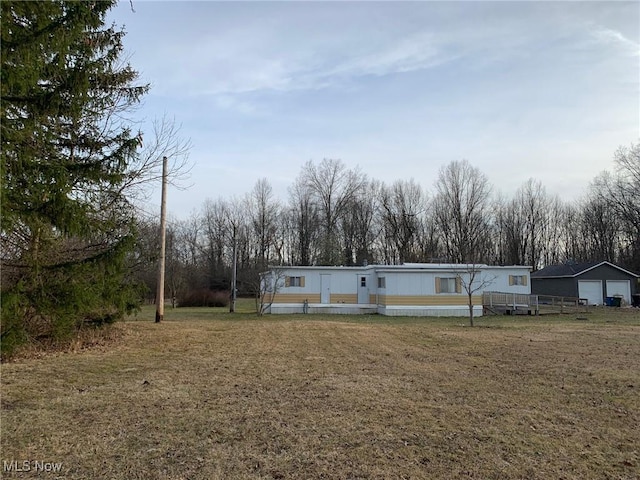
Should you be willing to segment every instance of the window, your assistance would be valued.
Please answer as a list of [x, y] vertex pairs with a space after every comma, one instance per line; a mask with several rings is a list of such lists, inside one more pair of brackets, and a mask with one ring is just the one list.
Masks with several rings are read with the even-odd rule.
[[441, 278], [440, 281], [440, 292], [443, 293], [455, 293], [455, 287], [456, 281], [455, 283], [456, 278]]
[[519, 285], [526, 286], [527, 284], [527, 276], [525, 275], [510, 275], [509, 278], [509, 285]]
[[285, 287], [304, 287], [305, 283], [305, 277], [303, 276], [287, 276], [285, 279]]
[[436, 293], [461, 293], [461, 282], [459, 278], [455, 277], [436, 277], [435, 282], [435, 287]]
[[362, 276], [361, 278], [360, 276], [360, 286], [362, 287], [367, 287], [366, 276]]
[[384, 289], [385, 287], [386, 289], [386, 277], [378, 277], [378, 288]]

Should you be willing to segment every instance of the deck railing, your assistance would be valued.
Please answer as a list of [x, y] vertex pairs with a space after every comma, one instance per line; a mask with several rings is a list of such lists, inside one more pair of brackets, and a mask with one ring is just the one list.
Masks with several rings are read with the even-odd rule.
[[538, 301], [538, 296], [529, 294], [508, 293], [502, 292], [483, 292], [483, 305], [490, 308], [497, 307], [510, 307], [514, 309], [526, 307], [530, 309], [537, 309]]
[[526, 310], [528, 313], [537, 314], [541, 312], [548, 313], [554, 312], [563, 313], [569, 313], [579, 311], [586, 311], [588, 307], [588, 300], [574, 297], [528, 294], [523, 294], [499, 292], [483, 292], [483, 306], [491, 312], [506, 311], [513, 312]]
[[576, 297], [544, 295], [538, 295], [539, 300], [539, 304], [542, 310], [552, 312], [567, 313], [571, 313], [579, 311], [588, 311], [588, 300]]

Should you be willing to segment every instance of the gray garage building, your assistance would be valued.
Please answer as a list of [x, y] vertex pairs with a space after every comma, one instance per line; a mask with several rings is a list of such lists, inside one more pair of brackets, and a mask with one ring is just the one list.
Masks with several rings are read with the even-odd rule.
[[603, 305], [607, 297], [621, 296], [627, 304], [632, 304], [632, 295], [638, 293], [638, 280], [640, 276], [621, 267], [606, 261], [600, 262], [578, 263], [559, 265], [551, 265], [531, 274], [531, 288], [532, 294], [577, 297], [587, 299], [590, 305]]

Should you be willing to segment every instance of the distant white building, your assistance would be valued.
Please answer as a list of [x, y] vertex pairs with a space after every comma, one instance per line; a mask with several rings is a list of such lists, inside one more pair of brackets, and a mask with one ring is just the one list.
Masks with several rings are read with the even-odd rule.
[[531, 294], [530, 281], [531, 266], [500, 266], [453, 264], [416, 264], [376, 265], [347, 267], [301, 266], [296, 267], [278, 266], [263, 274], [263, 284], [268, 292], [266, 302], [270, 306], [265, 313], [281, 314], [292, 313], [320, 313], [377, 314], [392, 316], [465, 316], [469, 315], [468, 302], [469, 285], [472, 292], [474, 316], [481, 316], [483, 312], [482, 295], [485, 291], [525, 294]]

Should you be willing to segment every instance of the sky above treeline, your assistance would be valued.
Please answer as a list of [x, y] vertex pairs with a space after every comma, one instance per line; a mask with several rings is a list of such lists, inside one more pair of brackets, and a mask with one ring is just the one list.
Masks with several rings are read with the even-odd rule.
[[[589, 183], [601, 170], [612, 170], [615, 149], [638, 142], [640, 135], [640, 2], [483, 2], [366, 2], [124, 1], [112, 10], [108, 20], [125, 28], [124, 46], [131, 64], [153, 88], [135, 114], [146, 130], [154, 119], [169, 116], [181, 127], [180, 136], [191, 140], [189, 189], [169, 189], [169, 212], [180, 219], [201, 208], [206, 199], [242, 197], [260, 178], [267, 178], [279, 198], [287, 200], [288, 190], [306, 162], [332, 158], [383, 182], [413, 179], [430, 191], [441, 167], [455, 160], [465, 159], [485, 173], [496, 189], [510, 195], [529, 178], [540, 180], [549, 192], [569, 201], [586, 194]], [[145, 208], [157, 212], [159, 185]]]

